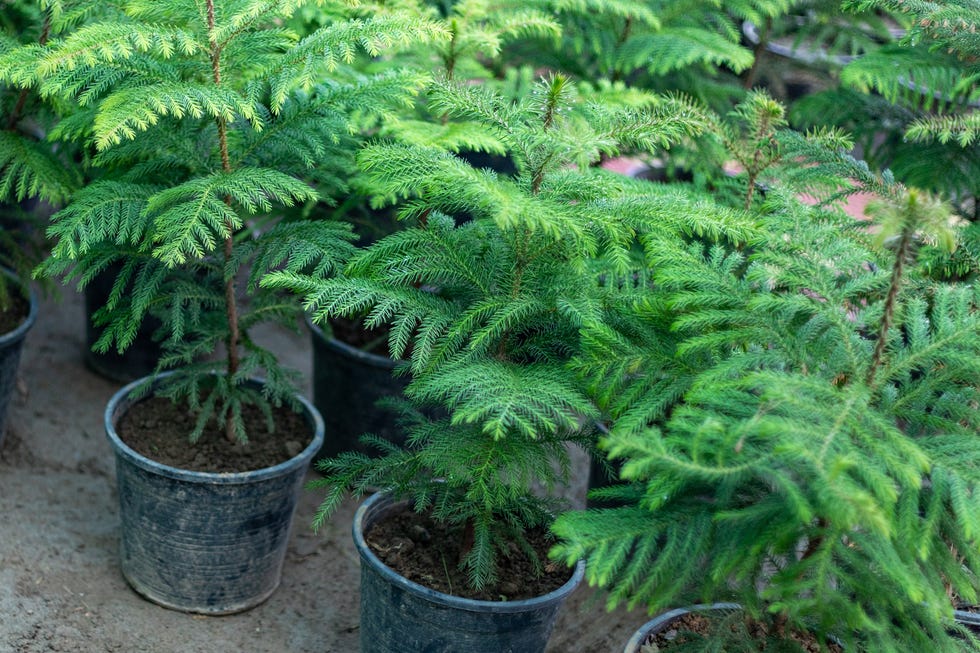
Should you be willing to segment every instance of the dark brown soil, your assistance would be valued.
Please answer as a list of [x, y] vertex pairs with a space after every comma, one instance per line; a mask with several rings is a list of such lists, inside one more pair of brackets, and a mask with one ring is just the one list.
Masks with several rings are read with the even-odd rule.
[[0, 335], [4, 335], [13, 331], [25, 320], [29, 313], [30, 306], [28, 301], [15, 291], [12, 288], [9, 296], [11, 303], [7, 310], [0, 311]]
[[502, 579], [497, 585], [480, 592], [468, 588], [466, 572], [458, 567], [463, 541], [462, 528], [436, 521], [429, 516], [406, 509], [375, 524], [367, 531], [365, 538], [369, 547], [389, 567], [407, 579], [440, 592], [465, 598], [496, 601], [529, 599], [546, 594], [562, 586], [572, 576], [572, 569], [548, 561], [547, 552], [553, 543], [543, 531], [530, 534], [529, 539], [544, 567], [544, 573], [536, 577], [532, 563], [513, 546], [511, 555], [498, 561], [498, 577]]
[[[722, 622], [718, 619], [699, 612], [689, 612], [673, 620], [668, 627], [652, 635], [642, 644], [638, 653], [668, 651], [681, 648], [683, 644], [694, 640], [684, 633], [693, 633], [699, 636], [711, 636]], [[748, 622], [742, 621], [738, 625], [744, 624], [749, 637], [756, 637], [758, 641], [757, 651], [765, 651], [767, 646], [765, 641], [770, 632], [770, 624], [753, 620]], [[787, 638], [802, 645], [802, 650], [808, 653], [820, 653], [821, 647], [814, 635], [807, 632], [791, 632]], [[843, 653], [843, 649], [834, 643], [829, 643], [829, 650], [834, 653]], [[736, 623], [729, 621], [730, 626], [735, 633]]]
[[190, 444], [188, 438], [195, 425], [195, 416], [185, 407], [181, 407], [164, 398], [149, 398], [134, 405], [121, 417], [117, 425], [117, 432], [125, 443], [141, 454], [163, 464], [187, 470], [206, 472], [237, 472], [257, 470], [284, 462], [306, 449], [314, 435], [302, 415], [287, 408], [274, 409], [276, 431], [271, 434], [267, 431], [264, 417], [257, 407], [246, 407], [243, 411], [248, 439], [247, 444], [231, 443], [225, 438], [223, 425], [211, 422], [196, 443]]

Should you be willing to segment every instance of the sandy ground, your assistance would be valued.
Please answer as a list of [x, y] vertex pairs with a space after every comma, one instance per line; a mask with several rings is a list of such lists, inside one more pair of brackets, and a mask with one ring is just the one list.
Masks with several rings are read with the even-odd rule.
[[[217, 653], [352, 653], [358, 651], [359, 563], [349, 533], [355, 503], [350, 500], [318, 535], [308, 526], [319, 496], [305, 491], [298, 508], [280, 588], [267, 602], [243, 614], [220, 617], [194, 616], [162, 608], [143, 599], [128, 587], [117, 566], [118, 511], [112, 455], [102, 429], [103, 407], [119, 386], [92, 373], [83, 365], [84, 319], [80, 297], [65, 289], [59, 302], [45, 301], [27, 341], [20, 369], [19, 391], [10, 408], [6, 435], [0, 450], [0, 653], [78, 652]], [[583, 586], [562, 610], [548, 649], [552, 653], [619, 652], [633, 630], [646, 619], [644, 613], [604, 612], [602, 598]], [[264, 335], [287, 363], [310, 377], [311, 358], [308, 334], [270, 332]], [[579, 460], [577, 476], [568, 496], [580, 503], [584, 494], [585, 460]]]

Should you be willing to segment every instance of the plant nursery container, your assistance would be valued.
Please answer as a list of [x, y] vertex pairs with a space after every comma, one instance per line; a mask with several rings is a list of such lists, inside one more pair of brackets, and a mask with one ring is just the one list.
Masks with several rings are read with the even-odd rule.
[[[38, 305], [37, 298], [32, 288], [28, 293], [29, 312], [27, 316], [14, 330], [0, 335], [0, 445], [2, 445], [5, 430], [7, 409], [16, 384], [17, 372], [23, 346], [24, 339], [36, 320]], [[12, 273], [6, 270], [0, 270], [0, 274], [15, 279]]]
[[121, 522], [120, 556], [123, 575], [135, 591], [159, 605], [183, 611], [204, 614], [230, 614], [254, 607], [270, 596], [279, 584], [294, 510], [309, 463], [322, 444], [324, 429], [319, 413], [306, 399], [299, 397], [305, 418], [315, 436], [306, 448], [284, 463], [258, 470], [235, 473], [196, 472], [168, 466], [141, 455], [122, 441], [115, 430], [118, 420], [133, 404], [129, 393], [145, 380], [138, 380], [119, 390], [108, 403], [105, 413], [105, 429], [115, 454]]
[[708, 605], [696, 605], [686, 608], [680, 608], [661, 613], [641, 626], [628, 641], [622, 653], [640, 653], [641, 647], [651, 635], [654, 635], [668, 628], [673, 621], [686, 614], [693, 612], [700, 612], [712, 610], [727, 611], [741, 610], [741, 606], [736, 603], [717, 603]]
[[404, 443], [404, 436], [392, 413], [375, 406], [378, 399], [400, 396], [409, 382], [408, 377], [398, 377], [393, 375], [397, 362], [391, 358], [364, 351], [328, 335], [319, 326], [306, 319], [311, 331], [313, 355], [313, 402], [323, 417], [327, 435], [316, 458], [332, 457], [345, 451], [370, 452], [359, 440], [362, 434], [369, 433], [398, 444]]
[[360, 637], [361, 653], [399, 653], [407, 651], [433, 653], [543, 653], [555, 622], [559, 608], [584, 577], [584, 562], [578, 562], [570, 579], [559, 588], [543, 596], [517, 601], [485, 601], [457, 597], [433, 590], [408, 580], [385, 565], [368, 547], [363, 535], [375, 522], [407, 506], [407, 502], [393, 502], [389, 494], [379, 493], [372, 496], [359, 507], [354, 517], [353, 536], [361, 561], [361, 606]]

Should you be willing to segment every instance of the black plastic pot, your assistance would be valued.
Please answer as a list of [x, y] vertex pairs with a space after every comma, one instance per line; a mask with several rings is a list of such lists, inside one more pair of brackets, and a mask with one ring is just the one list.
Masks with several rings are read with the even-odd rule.
[[121, 354], [114, 349], [101, 353], [93, 351], [92, 347], [101, 335], [102, 330], [93, 324], [93, 314], [107, 302], [117, 274], [121, 269], [121, 264], [113, 264], [92, 279], [84, 291], [86, 318], [86, 347], [84, 359], [87, 367], [99, 375], [110, 380], [122, 383], [126, 383], [152, 374], [162, 353], [161, 345], [153, 339], [153, 333], [161, 324], [159, 320], [149, 315], [143, 321], [132, 344]]
[[329, 336], [318, 326], [307, 320], [311, 332], [313, 353], [313, 402], [323, 417], [327, 436], [316, 458], [331, 457], [345, 451], [358, 451], [369, 454], [370, 450], [358, 441], [362, 434], [370, 433], [397, 444], [404, 443], [405, 436], [396, 423], [394, 414], [375, 405], [379, 399], [400, 396], [410, 380], [406, 377], [397, 377], [393, 375], [397, 362], [389, 358], [363, 351]]
[[237, 473], [210, 473], [189, 471], [160, 464], [134, 451], [119, 438], [114, 428], [118, 420], [133, 403], [128, 394], [144, 380], [139, 380], [119, 390], [110, 400], [105, 411], [105, 429], [115, 454], [122, 532], [120, 547], [122, 573], [135, 591], [152, 601], [169, 608], [204, 614], [228, 614], [252, 608], [270, 596], [279, 584], [293, 513], [309, 463], [323, 441], [323, 424], [318, 412], [308, 401], [300, 397], [306, 419], [314, 431], [314, 439], [300, 454], [281, 464], [259, 470]]
[[688, 608], [681, 608], [668, 611], [660, 614], [640, 627], [628, 641], [622, 653], [639, 653], [641, 647], [649, 637], [669, 627], [670, 623], [676, 619], [691, 612], [714, 610], [723, 610], [727, 611], [740, 610], [741, 606], [736, 603], [717, 603], [708, 605], [695, 605]]
[[[23, 341], [36, 319], [38, 304], [35, 293], [31, 289], [28, 294], [29, 306], [29, 313], [15, 330], [0, 335], [0, 446], [2, 446], [3, 438], [5, 431], [7, 409], [16, 384], [17, 371], [23, 346]], [[0, 273], [14, 280], [14, 275], [4, 269]]]
[[353, 535], [361, 560], [361, 600], [360, 639], [361, 653], [400, 653], [404, 651], [431, 653], [540, 653], [544, 651], [560, 606], [584, 578], [584, 563], [580, 561], [568, 582], [549, 594], [531, 599], [506, 602], [484, 601], [456, 597], [433, 590], [408, 580], [387, 567], [370, 549], [363, 536], [371, 525], [388, 514], [403, 508], [408, 502], [394, 503], [387, 494], [375, 494], [360, 506], [355, 515]]

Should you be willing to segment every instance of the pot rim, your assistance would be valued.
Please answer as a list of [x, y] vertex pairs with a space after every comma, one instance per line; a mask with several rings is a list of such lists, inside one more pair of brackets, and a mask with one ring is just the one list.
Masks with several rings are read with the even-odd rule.
[[359, 361], [367, 365], [388, 370], [393, 370], [404, 362], [399, 360], [365, 351], [327, 334], [318, 324], [314, 323], [309, 313], [305, 313], [304, 318], [307, 325], [315, 337], [319, 337], [326, 346], [341, 354]]
[[[160, 379], [175, 373], [170, 371], [137, 379], [118, 390], [110, 399], [104, 411], [104, 428], [110, 443], [117, 455], [125, 457], [133, 464], [148, 471], [177, 480], [223, 484], [238, 484], [251, 483], [287, 474], [296, 468], [307, 464], [321, 447], [324, 439], [324, 423], [322, 417], [313, 404], [300, 394], [295, 395], [307, 417], [313, 430], [313, 439], [301, 452], [289, 459], [273, 466], [242, 472], [202, 472], [175, 467], [158, 462], [137, 452], [122, 441], [115, 429], [115, 422], [133, 402], [128, 396], [138, 386], [150, 379]], [[250, 382], [261, 384], [264, 379], [254, 378]]]
[[[563, 600], [580, 584], [584, 577], [585, 569], [584, 559], [578, 561], [570, 578], [561, 586], [546, 594], [528, 599], [512, 601], [495, 601], [471, 599], [445, 594], [409, 580], [393, 570], [377, 557], [367, 544], [363, 534], [366, 519], [372, 513], [393, 509], [408, 501], [394, 503], [387, 492], [379, 491], [363, 502], [356, 511], [353, 523], [353, 536], [357, 550], [363, 560], [382, 575], [391, 583], [403, 590], [435, 604], [455, 609], [476, 612], [500, 614], [517, 613], [534, 610], [550, 603]], [[386, 503], [390, 505], [376, 505]]]
[[968, 611], [967, 610], [955, 609], [954, 612], [954, 620], [959, 623], [971, 626], [980, 626], [980, 613]]
[[36, 292], [32, 286], [23, 284], [16, 276], [13, 272], [6, 268], [0, 268], [0, 273], [14, 281], [22, 289], [26, 287], [29, 306], [28, 314], [20, 324], [13, 330], [0, 335], [0, 347], [5, 347], [14, 344], [25, 337], [27, 333], [33, 325], [36, 319], [38, 311], [38, 302]]
[[634, 633], [625, 646], [624, 653], [638, 653], [640, 647], [651, 633], [675, 619], [691, 612], [715, 610], [741, 610], [742, 606], [738, 603], [726, 602], [721, 602], [710, 604], [696, 604], [688, 607], [672, 609], [661, 613], [645, 623], [638, 629]]

